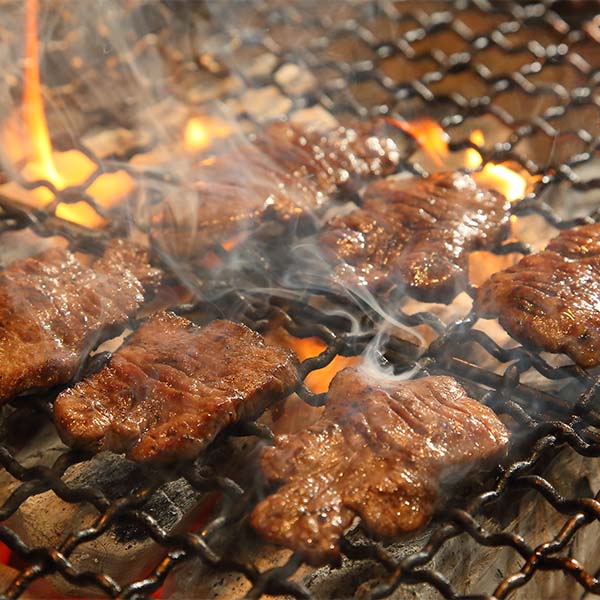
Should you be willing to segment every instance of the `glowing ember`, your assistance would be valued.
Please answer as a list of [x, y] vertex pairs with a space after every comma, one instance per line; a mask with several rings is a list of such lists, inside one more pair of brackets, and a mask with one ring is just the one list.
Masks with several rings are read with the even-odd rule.
[[[305, 383], [308, 388], [315, 393], [322, 393], [327, 391], [332, 380], [339, 371], [347, 367], [355, 365], [359, 362], [359, 357], [346, 357], [337, 355], [330, 363], [321, 369], [313, 371], [306, 377]], [[291, 348], [296, 354], [300, 360], [303, 360], [317, 356], [327, 349], [327, 345], [319, 337], [297, 338], [290, 336]]]
[[237, 246], [246, 238], [247, 234], [245, 232], [241, 232], [233, 237], [222, 242], [222, 246], [225, 250], [229, 252]]
[[184, 146], [187, 151], [192, 152], [198, 152], [207, 149], [216, 139], [225, 137], [231, 133], [230, 128], [223, 122], [216, 119], [204, 116], [206, 117], [193, 117], [189, 119], [186, 125], [184, 133]]
[[[26, 9], [26, 55], [24, 73], [25, 79], [22, 114], [13, 116], [3, 132], [7, 155], [15, 163], [25, 160], [25, 164], [20, 173], [28, 182], [44, 178], [60, 190], [82, 184], [96, 170], [96, 165], [80, 151], [54, 152], [52, 148], [41, 93], [38, 53], [37, 15], [38, 0], [27, 0]], [[86, 192], [102, 206], [108, 208], [133, 190], [134, 182], [124, 170], [113, 173], [105, 173], [98, 176], [92, 184], [86, 188]], [[72, 204], [59, 204], [56, 213], [58, 217], [84, 225], [94, 227], [102, 225], [104, 220], [84, 201]], [[30, 193], [40, 205], [46, 205], [54, 199], [53, 192], [41, 186]]]
[[[511, 168], [506, 164], [487, 163], [480, 171], [474, 173], [473, 176], [482, 186], [500, 191], [512, 202], [521, 198], [526, 194], [528, 186], [536, 180], [528, 174], [523, 174]], [[439, 166], [443, 166], [449, 151], [447, 135], [438, 123], [432, 120], [424, 118], [409, 122], [390, 120], [393, 125], [398, 127], [413, 137], [428, 156]], [[479, 152], [470, 147], [465, 154], [465, 166], [472, 170], [480, 167], [482, 163], [482, 158]], [[480, 147], [484, 144], [484, 134], [479, 130], [474, 130], [469, 137], [470, 141]]]
[[3, 564], [9, 564], [11, 555], [11, 551], [8, 546], [7, 547], [4, 543], [0, 542], [0, 563]]

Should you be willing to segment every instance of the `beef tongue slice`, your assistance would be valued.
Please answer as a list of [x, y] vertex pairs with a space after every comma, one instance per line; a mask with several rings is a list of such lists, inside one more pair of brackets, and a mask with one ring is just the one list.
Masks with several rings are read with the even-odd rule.
[[215, 321], [201, 328], [182, 318], [169, 313], [161, 313], [144, 322], [101, 371], [60, 394], [54, 405], [55, 419], [64, 440], [70, 445], [94, 451], [109, 450], [125, 453], [136, 461], [168, 463], [180, 459], [194, 459], [226, 427], [232, 423], [257, 417], [272, 403], [284, 397], [296, 386], [298, 379], [295, 359], [291, 353], [278, 347], [267, 345], [260, 335], [241, 324], [223, 320]]
[[39, 388], [46, 388], [68, 382], [76, 373], [84, 357], [108, 334], [118, 333], [142, 305], [145, 287], [157, 283], [159, 272], [148, 265], [146, 252], [138, 247], [121, 241], [113, 241], [102, 256], [88, 265], [66, 249], [53, 248], [33, 257], [17, 261], [0, 274], [0, 402], [4, 402], [15, 396]]
[[306, 430], [298, 433], [278, 436], [274, 446], [266, 448], [262, 460], [263, 471], [269, 480], [280, 485], [279, 489], [258, 504], [251, 517], [252, 526], [266, 539], [299, 551], [311, 563], [340, 560], [340, 538], [356, 516], [360, 516], [366, 529], [378, 538], [391, 538], [420, 528], [430, 520], [436, 503], [441, 478], [501, 458], [510, 438], [505, 427], [489, 408], [468, 397], [464, 389], [451, 377], [435, 376], [382, 387], [354, 369], [345, 369], [334, 378], [328, 394], [326, 408], [320, 420]]

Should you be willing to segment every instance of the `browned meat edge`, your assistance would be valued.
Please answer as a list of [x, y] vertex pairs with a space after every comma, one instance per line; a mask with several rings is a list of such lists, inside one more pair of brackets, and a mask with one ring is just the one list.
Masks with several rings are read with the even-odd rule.
[[215, 321], [201, 328], [182, 318], [168, 313], [162, 313], [147, 320], [112, 357], [109, 363], [101, 371], [60, 394], [55, 403], [54, 412], [57, 425], [64, 440], [70, 445], [94, 451], [109, 450], [126, 453], [133, 461], [166, 463], [195, 458], [228, 424], [257, 417], [271, 404], [288, 395], [298, 382], [295, 358], [290, 352], [265, 343], [262, 337], [242, 324], [225, 321]]
[[340, 560], [340, 538], [356, 516], [360, 516], [364, 528], [377, 538], [394, 538], [422, 527], [429, 521], [439, 498], [442, 479], [461, 480], [468, 472], [499, 460], [505, 451], [509, 440], [509, 432], [490, 409], [467, 396], [465, 390], [451, 377], [438, 376], [384, 386], [378, 384], [354, 369], [346, 369], [337, 374], [331, 385], [323, 415], [314, 425], [299, 433], [277, 436], [274, 446], [264, 449], [262, 466], [267, 478], [280, 487], [258, 504], [251, 516], [251, 525], [266, 539], [293, 549], [313, 564]]
[[75, 255], [64, 249], [50, 249], [37, 256], [17, 261], [0, 274], [0, 402], [5, 402], [14, 396], [40, 388], [46, 388], [67, 382], [75, 375], [84, 357], [108, 335], [120, 332], [130, 317], [134, 315], [143, 301], [144, 285], [157, 285], [160, 274], [148, 265], [146, 253], [138, 247], [122, 242], [113, 242], [91, 266], [84, 265]]
[[494, 275], [479, 288], [476, 298], [475, 309], [480, 316], [487, 318], [497, 318], [510, 335], [525, 345], [555, 353], [565, 353], [582, 367], [590, 368], [600, 365], [600, 224], [592, 224], [564, 231], [551, 241], [544, 251], [524, 257], [519, 263]]
[[334, 278], [344, 284], [365, 287], [374, 292], [382, 293], [397, 288], [420, 300], [442, 302], [449, 302], [468, 285], [468, 254], [473, 251], [492, 248], [504, 240], [509, 232], [509, 202], [499, 193], [479, 188], [471, 176], [457, 173], [441, 173], [426, 179], [391, 179], [376, 181], [365, 188], [363, 206], [344, 216], [333, 218], [325, 227], [318, 240], [327, 260], [334, 266]]

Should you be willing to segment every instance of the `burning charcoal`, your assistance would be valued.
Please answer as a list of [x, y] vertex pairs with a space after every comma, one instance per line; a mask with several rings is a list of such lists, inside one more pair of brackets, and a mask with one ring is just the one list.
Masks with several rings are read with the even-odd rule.
[[564, 231], [550, 242], [544, 251], [524, 257], [518, 264], [492, 276], [478, 291], [475, 307], [479, 315], [485, 318], [497, 317], [512, 337], [525, 344], [552, 352], [564, 352], [581, 366], [589, 368], [600, 365], [600, 311], [598, 307], [600, 292], [600, 224], [593, 224]]
[[[130, 520], [118, 520], [101, 536], [82, 545], [69, 558], [78, 570], [103, 571], [123, 583], [134, 581], [144, 576], [165, 555], [166, 549], [153, 541], [145, 528]], [[97, 510], [88, 503], [69, 503], [60, 499], [52, 490], [26, 499], [19, 509], [5, 524], [15, 532], [31, 547], [57, 548], [73, 531], [82, 530], [93, 525], [99, 516]], [[70, 488], [98, 488], [110, 501], [127, 496], [148, 483], [148, 479], [137, 465], [118, 456], [110, 454], [101, 454], [86, 462], [75, 465], [68, 470], [63, 478]], [[204, 496], [193, 489], [185, 479], [179, 479], [163, 485], [152, 495], [142, 509], [152, 516], [166, 532], [173, 533], [190, 525], [201, 505]], [[51, 578], [54, 585], [64, 593], [75, 593], [74, 589], [59, 576]]]
[[468, 259], [470, 251], [491, 248], [503, 240], [509, 232], [509, 204], [501, 194], [479, 188], [471, 176], [455, 173], [437, 174], [429, 179], [388, 179], [370, 184], [364, 194], [364, 206], [344, 216], [332, 218], [318, 239], [326, 254], [335, 265], [335, 277], [345, 283], [366, 287], [373, 291], [381, 291], [399, 287], [415, 298], [426, 301], [449, 302], [468, 284]]
[[[195, 559], [186, 564], [176, 572], [173, 577], [168, 579], [164, 587], [164, 595], [170, 599], [187, 600], [191, 597], [198, 598], [226, 598], [230, 600], [239, 600], [246, 598], [251, 586], [249, 580], [238, 572], [224, 572], [207, 568], [206, 564], [202, 561]], [[229, 538], [229, 547], [225, 546], [225, 552], [232, 552], [235, 544], [235, 554], [238, 560], [251, 562], [262, 572], [272, 568], [281, 567], [286, 561], [290, 554], [288, 550], [276, 549], [261, 543], [255, 536], [250, 537], [239, 533]], [[302, 566], [294, 576], [295, 580], [309, 577], [312, 569]], [[334, 594], [332, 595], [315, 595], [314, 598], [334, 598], [351, 597], [352, 593], [347, 596]]]
[[367, 179], [391, 172], [400, 159], [395, 143], [385, 135], [383, 121], [358, 125], [355, 129], [341, 127], [326, 133], [282, 123], [272, 124], [259, 134], [252, 144], [245, 143], [200, 165], [197, 169], [196, 198], [181, 194], [154, 217], [153, 238], [167, 254], [199, 254], [206, 249], [255, 231], [261, 225], [269, 221], [292, 225], [311, 223], [312, 218], [326, 209], [331, 196], [340, 188], [355, 191]]
[[358, 514], [366, 530], [380, 538], [392, 538], [421, 528], [430, 520], [438, 497], [440, 481], [501, 457], [507, 446], [509, 437], [507, 430], [490, 409], [466, 396], [466, 392], [454, 379], [447, 377], [429, 377], [407, 383], [377, 385], [353, 369], [346, 369], [338, 374], [331, 384], [325, 411], [319, 420], [305, 431], [296, 434], [277, 436], [275, 446], [265, 450], [261, 464], [268, 479], [282, 485], [278, 490], [258, 504], [251, 517], [252, 526], [268, 540], [297, 550], [313, 564], [340, 560], [340, 538]]
[[242, 325], [227, 321], [215, 321], [201, 329], [187, 320], [168, 313], [153, 316], [141, 326], [100, 372], [59, 395], [54, 406], [55, 417], [62, 436], [71, 445], [97, 451], [109, 449], [118, 452], [126, 452], [133, 460], [166, 462], [194, 458], [227, 426], [234, 422], [256, 418], [270, 404], [288, 395], [297, 384], [298, 378], [292, 353], [277, 347], [265, 344], [261, 336]]
[[[259, 80], [269, 76], [277, 65], [277, 60], [276, 56], [270, 53], [261, 53], [260, 55], [255, 57], [253, 61], [248, 66], [244, 71], [247, 77]], [[279, 118], [281, 113], [274, 115]]]
[[144, 250], [116, 241], [110, 245], [103, 256], [88, 267], [69, 251], [59, 248], [50, 249], [35, 257], [15, 262], [0, 275], [0, 318], [3, 335], [0, 344], [0, 402], [4, 402], [17, 395], [39, 388], [45, 388], [65, 383], [75, 376], [83, 358], [108, 334], [121, 330], [142, 304], [144, 286], [155, 284], [159, 272], [150, 268]]

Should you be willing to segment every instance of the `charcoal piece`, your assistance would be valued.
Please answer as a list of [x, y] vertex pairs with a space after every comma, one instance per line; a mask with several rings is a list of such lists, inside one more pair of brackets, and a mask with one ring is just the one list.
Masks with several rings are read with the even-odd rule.
[[5, 402], [15, 396], [40, 388], [46, 388], [68, 382], [76, 373], [86, 355], [107, 336], [119, 332], [140, 307], [144, 298], [144, 286], [156, 284], [160, 273], [148, 265], [146, 252], [137, 247], [120, 241], [111, 243], [103, 255], [89, 267], [66, 249], [52, 248], [34, 257], [17, 261], [0, 274], [0, 402]]
[[556, 353], [565, 353], [582, 367], [590, 368], [600, 365], [600, 224], [592, 224], [563, 231], [549, 243], [544, 251], [524, 257], [519, 263], [501, 272], [495, 274], [479, 288], [476, 299], [475, 308], [479, 316], [486, 318], [497, 318], [510, 335], [522, 343], [532, 347]]
[[470, 176], [457, 173], [441, 173], [426, 179], [390, 179], [377, 181], [367, 186], [362, 207], [328, 222], [319, 237], [319, 244], [326, 257], [334, 266], [334, 277], [342, 283], [365, 287], [372, 291], [384, 292], [396, 287], [421, 301], [449, 302], [468, 285], [468, 256], [471, 251], [491, 248], [501, 242], [509, 232], [509, 203], [500, 193], [480, 188]]
[[364, 528], [376, 537], [387, 539], [422, 528], [430, 519], [439, 496], [440, 482], [450, 477], [463, 477], [465, 473], [486, 462], [493, 463], [503, 455], [509, 440], [507, 429], [490, 409], [467, 396], [465, 391], [453, 378], [442, 376], [429, 377], [405, 383], [379, 384], [353, 369], [345, 369], [336, 376], [331, 385], [322, 417], [304, 432], [276, 437], [275, 446], [265, 449], [261, 464], [267, 478], [281, 487], [258, 504], [251, 517], [252, 526], [266, 539], [298, 551], [312, 564], [340, 560], [340, 538], [357, 515], [361, 517]]
[[[87, 570], [106, 573], [120, 582], [125, 584], [144, 577], [164, 556], [165, 548], [153, 540], [144, 526], [130, 518], [117, 518], [109, 529], [99, 537], [79, 546], [70, 557], [71, 562], [79, 571]], [[14, 531], [30, 546], [57, 549], [72, 532], [93, 526], [99, 517], [98, 511], [90, 504], [85, 502], [70, 503], [60, 498], [51, 490], [27, 499], [5, 524]], [[76, 464], [66, 471], [63, 480], [72, 489], [90, 488], [101, 491], [110, 501], [128, 496], [152, 483], [139, 466], [119, 456], [104, 452], [89, 461]], [[196, 491], [184, 478], [164, 483], [149, 498], [141, 510], [151, 515], [166, 533], [176, 533], [190, 527], [210, 495]], [[63, 594], [88, 596], [97, 593], [97, 589], [74, 586], [58, 575], [50, 579], [55, 588]]]
[[227, 321], [214, 321], [201, 329], [183, 318], [163, 312], [152, 317], [139, 328], [101, 371], [60, 394], [54, 405], [55, 418], [64, 441], [73, 446], [95, 451], [108, 450], [125, 453], [136, 461], [168, 462], [195, 458], [224, 428], [234, 422], [255, 418], [270, 404], [288, 395], [298, 382], [295, 360], [290, 352], [264, 343], [262, 337], [243, 325]]

